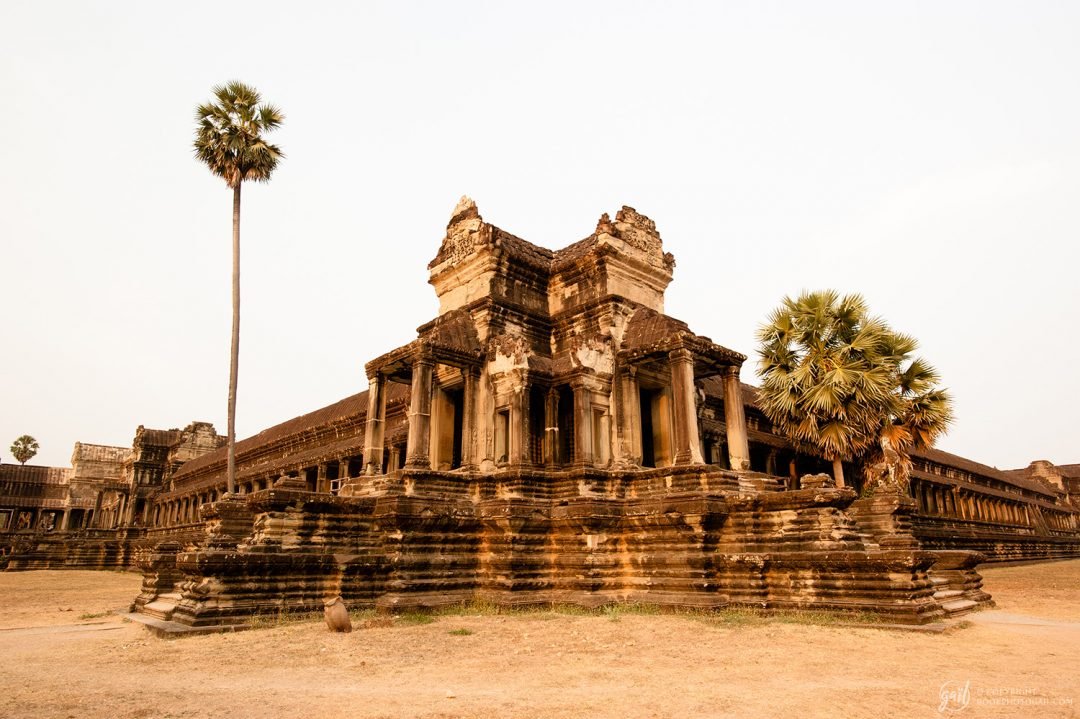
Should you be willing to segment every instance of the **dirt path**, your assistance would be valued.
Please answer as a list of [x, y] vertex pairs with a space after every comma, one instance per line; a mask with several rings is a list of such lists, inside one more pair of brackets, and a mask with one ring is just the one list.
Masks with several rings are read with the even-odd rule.
[[[1075, 717], [1080, 711], [1080, 652], [1076, 632], [1080, 611], [1080, 560], [1022, 567], [991, 568], [984, 572], [999, 609], [977, 616], [969, 628], [943, 636], [847, 627], [617, 613], [583, 616], [547, 613], [503, 616], [448, 616], [425, 625], [402, 622], [343, 635], [330, 635], [320, 622], [308, 622], [243, 633], [159, 641], [139, 626], [109, 618], [77, 619], [126, 604], [137, 591], [138, 576], [113, 573], [36, 572], [0, 574], [0, 611], [8, 631], [0, 630], [0, 717], [223, 717], [273, 719], [312, 717], [845, 717]], [[10, 629], [20, 626], [56, 628], [36, 633]]]

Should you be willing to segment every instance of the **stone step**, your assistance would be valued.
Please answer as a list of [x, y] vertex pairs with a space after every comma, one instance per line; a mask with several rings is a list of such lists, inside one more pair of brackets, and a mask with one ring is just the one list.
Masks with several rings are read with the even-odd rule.
[[949, 601], [939, 602], [940, 605], [945, 612], [947, 617], [952, 617], [967, 613], [974, 610], [977, 606], [976, 602], [966, 599], [954, 599]]
[[180, 593], [161, 594], [153, 601], [146, 604], [140, 609], [140, 613], [156, 619], [167, 621], [171, 619], [173, 613], [180, 599]]
[[948, 585], [950, 583], [949, 580], [943, 577], [930, 575], [930, 579], [931, 583], [936, 586]]
[[219, 625], [193, 627], [175, 622], [147, 616], [141, 613], [118, 613], [122, 617], [143, 624], [155, 634], [160, 637], [166, 638], [176, 636], [242, 631], [250, 628], [249, 624]]
[[964, 592], [960, 590], [939, 590], [934, 593], [934, 598], [940, 602], [950, 600], [964, 595]]

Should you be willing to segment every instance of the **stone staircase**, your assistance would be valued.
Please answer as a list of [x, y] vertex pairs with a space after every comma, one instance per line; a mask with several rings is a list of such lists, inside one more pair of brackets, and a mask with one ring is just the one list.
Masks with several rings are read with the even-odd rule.
[[930, 579], [935, 589], [934, 598], [946, 614], [946, 619], [962, 615], [975, 610], [979, 603], [965, 597], [965, 590], [952, 589], [949, 580], [943, 577], [931, 575]]
[[174, 611], [181, 598], [181, 594], [177, 591], [170, 592], [158, 595], [154, 600], [142, 606], [139, 611], [143, 614], [159, 620], [166, 621], [171, 620]]

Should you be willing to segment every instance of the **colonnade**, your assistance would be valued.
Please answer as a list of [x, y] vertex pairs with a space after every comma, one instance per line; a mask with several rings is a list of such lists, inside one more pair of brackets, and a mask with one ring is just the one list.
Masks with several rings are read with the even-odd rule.
[[[237, 483], [237, 494], [244, 495], [272, 488], [276, 481], [283, 476], [293, 476], [304, 480], [311, 491], [329, 493], [336, 491], [339, 482], [350, 477], [357, 476], [362, 463], [356, 455], [348, 455], [338, 459], [325, 461], [315, 464], [244, 480]], [[219, 500], [225, 492], [224, 485], [213, 489], [205, 489], [185, 495], [167, 499], [163, 502], [155, 503], [150, 520], [150, 527], [166, 527], [197, 523], [201, 521], [199, 509], [201, 505]]]
[[1035, 522], [1029, 505], [1021, 501], [1017, 501], [954, 487], [949, 487], [928, 482], [913, 480], [911, 484], [913, 496], [916, 500], [923, 514], [975, 521], [1022, 526], [1034, 526]]
[[[619, 369], [612, 381], [581, 371], [554, 385], [550, 378], [533, 378], [528, 370], [516, 370], [510, 379], [499, 378], [501, 401], [493, 401], [493, 417], [478, 417], [480, 367], [441, 359], [420, 347], [410, 358], [395, 357], [385, 367], [369, 366], [369, 393], [364, 445], [364, 474], [382, 475], [385, 440], [387, 387], [392, 371], [401, 371], [403, 362], [409, 374], [410, 389], [405, 469], [434, 469], [432, 441], [433, 401], [437, 387], [434, 376], [440, 363], [461, 372], [460, 436], [455, 438], [462, 468], [473, 468], [487, 460], [495, 466], [537, 465], [630, 466], [642, 464], [642, 408], [636, 367], [629, 363]], [[678, 347], [666, 354], [670, 376], [665, 389], [670, 391], [670, 415], [660, 427], [671, 447], [671, 455], [664, 464], [704, 464], [693, 351]], [[749, 470], [750, 456], [738, 365], [725, 365], [722, 372], [729, 467]], [[572, 428], [560, 423], [562, 394], [568, 387], [572, 403]], [[559, 438], [559, 432], [572, 431], [571, 457], [560, 456], [560, 448], [568, 445]], [[529, 426], [542, 417], [543, 432]], [[535, 413], [531, 404], [541, 402]]]

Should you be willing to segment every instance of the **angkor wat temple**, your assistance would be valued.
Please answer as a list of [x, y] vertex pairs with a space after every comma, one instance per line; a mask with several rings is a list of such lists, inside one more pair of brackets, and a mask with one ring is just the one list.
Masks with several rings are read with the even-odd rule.
[[692, 332], [686, 324], [664, 314], [664, 294], [675, 266], [651, 220], [629, 208], [601, 218], [593, 234], [556, 252], [541, 248], [484, 222], [473, 202], [461, 200], [429, 271], [440, 305], [438, 317], [419, 328], [416, 340], [366, 363], [368, 389], [237, 443], [238, 493], [226, 494], [224, 440], [206, 422], [170, 430], [138, 429], [131, 449], [77, 443], [70, 469], [0, 465], [0, 546], [8, 569], [140, 567], [144, 588], [132, 607], [140, 618], [163, 627], [241, 626], [254, 613], [317, 607], [338, 593], [351, 605], [397, 609], [481, 600], [504, 604], [639, 602], [686, 607], [818, 608], [875, 612], [897, 622], [926, 623], [988, 603], [975, 567], [979, 562], [1080, 556], [1080, 466], [1034, 462], [1027, 469], [1003, 471], [934, 449], [915, 455], [910, 497], [880, 494], [859, 499], [858, 471], [845, 472], [857, 486], [833, 487], [822, 459], [796, 452], [755, 406], [755, 389], [739, 380], [745, 356]]

